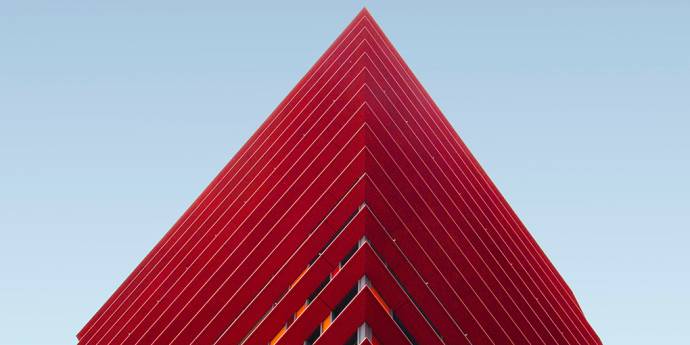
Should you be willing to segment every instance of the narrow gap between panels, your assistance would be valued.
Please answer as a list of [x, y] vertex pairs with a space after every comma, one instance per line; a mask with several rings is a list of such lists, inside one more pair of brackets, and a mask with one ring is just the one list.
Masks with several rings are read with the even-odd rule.
[[[313, 345], [323, 333], [324, 333], [347, 306], [356, 296], [358, 292], [367, 287], [380, 305], [389, 315], [412, 345], [418, 345], [417, 341], [406, 326], [402, 322], [394, 311], [385, 301], [366, 275], [364, 275], [358, 280], [357, 284], [350, 289], [343, 298], [331, 311], [322, 322], [319, 323], [303, 343], [305, 345]], [[365, 243], [370, 243], [370, 248], [374, 248], [365, 236], [361, 238], [353, 249], [353, 253]], [[357, 344], [362, 342], [361, 337], [357, 336], [360, 332], [358, 331], [354, 336], [349, 338], [345, 344], [350, 344], [354, 338]], [[372, 344], [380, 344], [373, 334], [370, 328], [367, 333], [368, 337]], [[415, 306], [422, 313], [418, 306], [407, 292], [403, 290]], [[268, 344], [272, 345], [283, 335], [280, 332], [275, 336], [279, 337], [275, 341]], [[436, 330], [427, 318], [427, 321], [433, 330]], [[346, 262], [350, 255], [345, 255], [344, 262]], [[398, 284], [402, 286], [397, 277], [394, 277]], [[441, 336], [436, 332], [439, 337]]]
[[[308, 269], [324, 251], [337, 237], [356, 215], [364, 206], [364, 203], [358, 207], [358, 210], [353, 212], [345, 221], [328, 242], [317, 254], [310, 262], [309, 264], [293, 283], [286, 289], [281, 294], [272, 305], [259, 319], [252, 327], [243, 338], [239, 344], [243, 344], [256, 329], [265, 319], [275, 307], [278, 303], [306, 272]], [[350, 191], [359, 182], [355, 180], [349, 188]], [[309, 235], [310, 236], [322, 225], [320, 224], [315, 227]], [[338, 205], [345, 197], [349, 192], [340, 198], [335, 205]], [[329, 212], [330, 214], [336, 206], [333, 206]]]
[[[444, 339], [431, 321], [412, 297], [400, 280], [385, 262], [364, 235], [343, 257], [338, 263], [332, 272], [327, 275], [312, 292], [302, 305], [287, 319], [281, 328], [267, 344], [272, 345], [277, 344], [290, 327], [306, 310], [328, 284], [363, 245], [368, 242], [372, 250], [382, 262], [391, 276], [401, 288], [402, 292], [406, 295], [434, 332], [439, 338]], [[304, 341], [303, 345], [312, 345], [331, 325], [353, 299], [361, 289], [367, 286], [381, 306], [389, 315], [412, 345], [418, 345], [417, 341], [406, 326], [402, 323], [398, 315], [388, 305], [366, 276], [363, 276], [357, 283], [316, 327]], [[254, 329], [263, 321], [279, 302], [305, 275], [311, 267], [326, 250], [340, 235], [360, 211], [367, 207], [366, 203], [362, 203], [344, 222], [342, 226], [335, 232], [324, 246], [318, 251], [305, 268], [286, 289], [255, 326]], [[359, 345], [357, 333], [350, 337], [345, 344], [350, 344], [352, 339]], [[380, 343], [372, 335], [369, 339], [374, 344]]]
[[[294, 313], [290, 317], [269, 343], [269, 345], [276, 344], [290, 326], [306, 309], [311, 303], [354, 254], [360, 246], [360, 243], [356, 243], [354, 247], [348, 251], [343, 258], [331, 273], [324, 278], [324, 279], [310, 295], [302, 306]], [[289, 287], [281, 296], [278, 301], [291, 289], [294, 287], [316, 261], [335, 240], [350, 223], [362, 208], [361, 205], [356, 211], [352, 212], [343, 224], [333, 235], [329, 240], [310, 261], [310, 262], [300, 275], [291, 283]], [[264, 317], [273, 309], [278, 302], [276, 302], [272, 308], [268, 311]], [[260, 324], [263, 319], [256, 324]]]
[[[300, 317], [311, 303], [316, 299], [319, 294], [326, 286], [339, 272], [349, 260], [359, 247], [361, 242], [358, 242], [345, 256], [339, 263], [333, 271], [329, 273], [313, 291], [299, 309], [291, 315], [284, 325], [273, 338], [269, 343], [269, 345], [273, 345], [277, 343], [294, 321]], [[350, 300], [343, 300], [329, 315], [329, 316], [320, 323], [312, 334], [305, 340], [304, 344], [311, 344], [310, 339], [316, 340], [331, 324], [335, 318], [345, 307]], [[352, 294], [353, 299], [357, 292], [356, 285], [355, 289], [351, 290], [348, 295]]]

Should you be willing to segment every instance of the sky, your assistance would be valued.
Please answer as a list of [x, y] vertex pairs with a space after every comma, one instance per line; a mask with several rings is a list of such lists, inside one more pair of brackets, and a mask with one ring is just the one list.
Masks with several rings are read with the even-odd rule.
[[690, 204], [687, 197], [690, 193], [690, 3], [686, 1], [553, 1], [415, 2], [385, 1], [260, 3], [221, 1], [0, 1], [0, 344], [73, 344], [81, 328], [284, 97], [360, 9], [365, 4], [573, 290], [586, 315], [605, 344], [690, 344], [690, 268]]

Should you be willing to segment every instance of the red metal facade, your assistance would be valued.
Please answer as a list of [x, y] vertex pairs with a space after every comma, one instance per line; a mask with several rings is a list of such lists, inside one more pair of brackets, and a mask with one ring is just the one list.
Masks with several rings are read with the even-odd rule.
[[187, 211], [77, 335], [81, 344], [465, 344], [601, 344], [599, 339], [586, 320], [574, 295], [366, 10], [362, 11]]

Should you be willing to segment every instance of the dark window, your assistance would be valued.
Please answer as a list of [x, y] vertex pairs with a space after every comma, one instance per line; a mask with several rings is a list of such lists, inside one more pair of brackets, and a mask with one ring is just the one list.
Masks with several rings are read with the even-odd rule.
[[308, 303], [306, 304], [310, 304], [329, 282], [330, 280], [330, 275], [324, 279], [316, 289], [308, 298], [306, 302]]
[[356, 252], [358, 248], [358, 244], [355, 244], [340, 262], [340, 266], [343, 267]]
[[335, 320], [335, 319], [345, 308], [352, 300], [356, 296], [358, 291], [357, 286], [356, 284], [346, 295], [341, 302], [336, 305], [332, 312], [332, 319]]
[[410, 333], [408, 330], [402, 323], [395, 313], [393, 313], [393, 319], [404, 334], [408, 339], [412, 345], [417, 345], [417, 343], [415, 339]]
[[286, 325], [286, 328], [290, 327], [290, 325], [294, 322], [295, 318], [295, 315], [293, 314], [291, 315], [290, 315], [287, 321], [285, 327]]
[[321, 332], [320, 327], [320, 325], [316, 327], [316, 328], [308, 338], [304, 341], [304, 345], [313, 345], [319, 337]]
[[357, 332], [356, 332], [343, 344], [346, 345], [357, 345]]

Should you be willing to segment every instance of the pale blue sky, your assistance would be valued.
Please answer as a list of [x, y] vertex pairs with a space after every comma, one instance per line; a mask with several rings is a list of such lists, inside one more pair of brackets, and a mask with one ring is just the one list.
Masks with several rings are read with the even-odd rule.
[[[78, 331], [294, 85], [364, 4], [360, 2], [268, 4], [233, 4], [229, 1], [111, 1], [0, 1], [0, 344], [71, 344]], [[567, 1], [489, 1], [480, 6], [466, 1], [443, 3], [366, 2], [369, 9], [576, 293], [586, 315], [606, 344], [690, 344], [689, 204], [690, 184], [690, 6], [687, 1], [615, 1]]]

